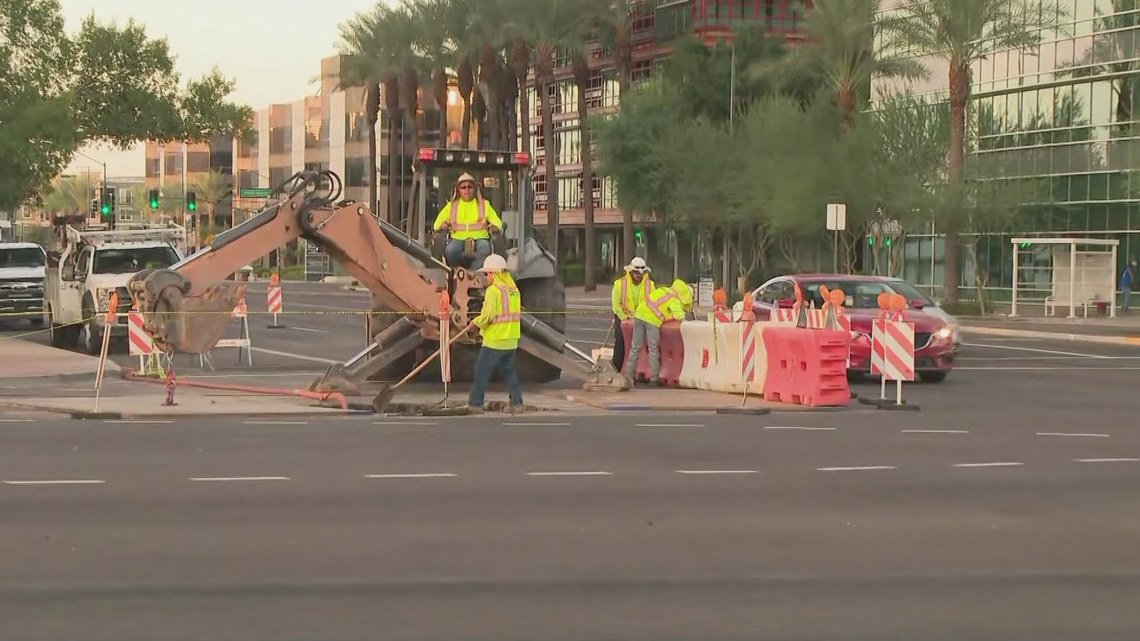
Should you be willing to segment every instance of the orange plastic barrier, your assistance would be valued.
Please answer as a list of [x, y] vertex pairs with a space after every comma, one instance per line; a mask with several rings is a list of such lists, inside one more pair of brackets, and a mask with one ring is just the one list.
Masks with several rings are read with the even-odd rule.
[[769, 327], [762, 334], [768, 360], [768, 371], [764, 383], [764, 396], [766, 400], [814, 407], [827, 406], [846, 406], [850, 401], [850, 391], [846, 375], [846, 364], [849, 347], [849, 334], [842, 330], [816, 330], [799, 328]]
[[[679, 387], [679, 380], [684, 361], [684, 348], [680, 330], [680, 323], [674, 322], [667, 322], [661, 327], [659, 379], [669, 387]], [[642, 347], [634, 380], [645, 382], [649, 381], [651, 372], [649, 366], [648, 345]], [[626, 320], [622, 322], [622, 330], [627, 346], [632, 346], [632, 338], [633, 320]]]

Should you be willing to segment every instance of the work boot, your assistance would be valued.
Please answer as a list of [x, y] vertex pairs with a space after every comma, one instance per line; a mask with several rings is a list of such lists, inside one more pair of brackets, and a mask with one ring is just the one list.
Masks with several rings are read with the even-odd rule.
[[475, 415], [484, 414], [485, 411], [483, 407], [479, 406], [467, 406], [467, 410], [468, 414]]
[[504, 408], [503, 412], [507, 414], [523, 414], [525, 411], [525, 405], [511, 405], [505, 408]]

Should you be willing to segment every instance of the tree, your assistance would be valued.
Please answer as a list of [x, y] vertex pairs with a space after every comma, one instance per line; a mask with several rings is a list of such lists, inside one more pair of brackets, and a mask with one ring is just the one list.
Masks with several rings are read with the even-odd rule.
[[122, 27], [102, 24], [89, 16], [74, 37], [66, 34], [58, 0], [0, 0], [3, 28], [0, 32], [0, 207], [12, 208], [41, 193], [83, 144], [102, 142], [125, 148], [140, 140], [200, 142], [220, 133], [242, 135], [251, 132], [251, 109], [225, 101], [234, 85], [216, 71], [182, 86], [165, 40], [149, 40], [142, 26], [131, 21]]
[[[966, 107], [970, 97], [972, 64], [998, 51], [1009, 49], [1026, 49], [1040, 44], [1043, 29], [1058, 29], [1065, 14], [1055, 1], [1049, 0], [906, 0], [896, 13], [884, 18], [881, 23], [888, 51], [910, 51], [916, 54], [942, 58], [948, 62], [950, 122], [948, 177], [950, 187], [960, 190], [963, 184], [966, 122]], [[941, 222], [945, 234], [944, 299], [949, 304], [957, 303], [961, 266], [961, 251], [959, 241], [959, 223], [955, 209], [944, 212]]]
[[219, 204], [232, 196], [233, 188], [233, 175], [224, 175], [216, 171], [212, 170], [203, 178], [193, 183], [189, 189], [195, 191], [199, 201], [206, 205], [207, 221], [206, 229], [212, 231], [215, 226], [216, 209]]
[[440, 115], [440, 125], [441, 147], [446, 147], [449, 128], [447, 119], [449, 73], [447, 67], [454, 57], [455, 45], [448, 21], [454, 10], [449, 0], [404, 0], [412, 16], [415, 29], [413, 40], [419, 57], [430, 72], [432, 96]]
[[[633, 59], [632, 28], [634, 18], [639, 12], [644, 10], [644, 5], [634, 0], [615, 0], [602, 6], [595, 15], [601, 42], [610, 51], [617, 75], [619, 88], [619, 103], [624, 105], [632, 83]], [[622, 252], [619, 258], [621, 262], [626, 263], [633, 258], [634, 250], [633, 212], [630, 208], [622, 206]]]
[[51, 212], [68, 214], [81, 213], [87, 213], [90, 201], [94, 196], [94, 189], [87, 176], [72, 176], [58, 178], [52, 184], [44, 199], [45, 209]]

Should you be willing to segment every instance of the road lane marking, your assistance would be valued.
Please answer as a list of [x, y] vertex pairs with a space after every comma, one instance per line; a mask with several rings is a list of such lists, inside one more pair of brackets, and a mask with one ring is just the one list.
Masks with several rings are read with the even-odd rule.
[[302, 327], [293, 326], [289, 326], [288, 329], [298, 331], [308, 332], [315, 333], [328, 333], [328, 330], [313, 329]]
[[191, 477], [190, 480], [196, 482], [233, 482], [256, 481], [287, 481], [292, 479], [290, 477], [280, 476], [260, 476], [256, 477]]
[[778, 430], [801, 431], [836, 431], [837, 428], [831, 427], [812, 427], [790, 426], [765, 426], [764, 429], [769, 430]]
[[635, 427], [705, 427], [705, 424], [683, 423], [647, 423], [643, 424], [635, 424]]
[[243, 424], [250, 425], [307, 425], [309, 421], [281, 421], [259, 420], [252, 420], [248, 421], [243, 421]]
[[77, 485], [100, 484], [105, 484], [105, 480], [89, 479], [74, 479], [72, 480], [25, 480], [19, 481], [5, 480], [4, 483], [8, 485]]
[[250, 347], [249, 349], [256, 352], [266, 354], [296, 359], [311, 362], [315, 362], [325, 364], [339, 364], [342, 362], [336, 360], [324, 358], [308, 356], [294, 353], [257, 347]]
[[0, 419], [0, 422], [9, 423], [37, 422], [35, 419]]
[[1123, 462], [1140, 462], [1140, 458], [1088, 458], [1084, 459], [1079, 458], [1072, 461], [1081, 463], [1100, 463]]
[[175, 422], [172, 420], [133, 420], [127, 419], [117, 420], [109, 419], [102, 421], [103, 423], [120, 424], [169, 424]]
[[694, 475], [716, 475], [723, 474], [728, 475], [751, 474], [758, 474], [759, 470], [676, 470], [677, 474]]
[[1110, 434], [1096, 433], [1072, 433], [1050, 432], [1037, 432], [1036, 436], [1063, 437], [1085, 437], [1108, 438]]
[[612, 473], [607, 471], [557, 471], [553, 472], [527, 472], [526, 475], [531, 476], [606, 476], [612, 476]]
[[364, 477], [372, 479], [407, 479], [430, 478], [445, 478], [456, 477], [458, 474], [450, 473], [395, 473], [391, 474], [365, 474]]
[[568, 422], [505, 422], [501, 425], [508, 426], [572, 426], [572, 423]]
[[1093, 354], [1033, 348], [1014, 346], [1010, 346], [986, 344], [962, 343], [963, 346], [1023, 351], [1037, 353], [1098, 359], [1105, 359], [1105, 356]]
[[932, 429], [904, 429], [901, 433], [941, 434], [970, 434], [969, 430], [954, 430], [948, 429], [944, 430]]
[[962, 468], [974, 468], [997, 467], [1006, 467], [1021, 466], [1025, 464], [1022, 462], [987, 462], [985, 463], [963, 463], [955, 464], [951, 467]]
[[398, 421], [376, 421], [371, 424], [376, 425], [416, 425], [435, 426], [440, 424], [437, 422], [417, 421], [397, 420]]
[[891, 466], [878, 465], [874, 466], [856, 466], [834, 467], [825, 467], [815, 468], [819, 471], [863, 471], [886, 470], [894, 470], [898, 468], [895, 466]]

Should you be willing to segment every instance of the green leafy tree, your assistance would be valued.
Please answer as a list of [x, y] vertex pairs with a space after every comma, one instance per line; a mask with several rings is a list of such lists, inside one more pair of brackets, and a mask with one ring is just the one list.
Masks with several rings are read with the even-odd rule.
[[217, 206], [227, 199], [232, 198], [233, 186], [233, 175], [224, 175], [216, 171], [211, 171], [202, 178], [192, 184], [189, 188], [195, 191], [199, 202], [205, 204], [206, 210], [206, 229], [214, 230]]
[[94, 142], [108, 143], [124, 149], [143, 139], [201, 141], [220, 133], [249, 133], [252, 113], [247, 107], [227, 102], [224, 98], [233, 91], [233, 83], [216, 72], [182, 86], [165, 40], [150, 40], [141, 26], [131, 21], [122, 27], [101, 24], [90, 16], [74, 36], [66, 34], [58, 0], [0, 0], [0, 207], [12, 208], [41, 193], [81, 146]]
[[44, 199], [44, 207], [48, 212], [70, 214], [87, 212], [90, 201], [94, 196], [94, 190], [87, 176], [72, 176], [57, 179], [53, 182]]
[[[960, 191], [964, 181], [964, 163], [966, 124], [966, 108], [971, 94], [971, 65], [996, 52], [1009, 49], [1027, 49], [1040, 44], [1043, 30], [1059, 28], [1065, 15], [1057, 3], [1050, 0], [906, 0], [897, 12], [884, 18], [880, 24], [886, 38], [887, 50], [902, 51], [941, 58], [948, 62], [949, 104], [951, 113], [948, 164], [948, 180], [951, 187]], [[959, 222], [955, 209], [948, 209], [941, 218], [946, 250], [944, 285], [944, 299], [949, 304], [957, 303], [961, 266], [961, 252], [959, 240]]]

